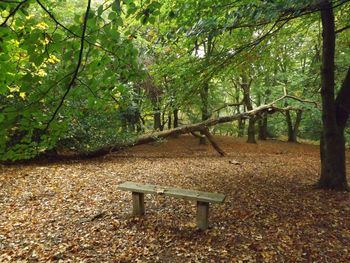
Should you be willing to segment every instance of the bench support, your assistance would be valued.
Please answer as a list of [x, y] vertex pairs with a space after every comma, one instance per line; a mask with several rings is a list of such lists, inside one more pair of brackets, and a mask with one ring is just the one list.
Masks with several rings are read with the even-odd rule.
[[144, 199], [144, 193], [134, 192], [132, 192], [133, 208], [133, 215], [136, 216], [143, 216], [145, 214]]
[[210, 203], [206, 202], [197, 201], [197, 224], [198, 228], [202, 230], [206, 230], [208, 227], [208, 220], [209, 208], [209, 204]]

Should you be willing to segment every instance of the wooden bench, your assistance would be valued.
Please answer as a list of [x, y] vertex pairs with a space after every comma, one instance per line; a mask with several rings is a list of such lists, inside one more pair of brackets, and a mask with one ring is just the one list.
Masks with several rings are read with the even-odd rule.
[[223, 203], [226, 196], [223, 194], [198, 191], [182, 189], [170, 187], [166, 187], [155, 185], [145, 184], [130, 182], [124, 182], [118, 186], [118, 189], [126, 191], [132, 191], [133, 215], [137, 216], [141, 216], [145, 214], [144, 198], [144, 194], [156, 194], [178, 198], [181, 198], [189, 200], [193, 200], [197, 202], [197, 224], [198, 228], [204, 230], [208, 228], [209, 203]]

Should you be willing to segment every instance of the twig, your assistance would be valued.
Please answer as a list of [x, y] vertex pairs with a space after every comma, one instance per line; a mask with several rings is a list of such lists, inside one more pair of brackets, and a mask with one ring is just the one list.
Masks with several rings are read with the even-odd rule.
[[18, 3], [18, 4], [10, 13], [1, 24], [0, 27], [2, 27], [6, 26], [7, 21], [13, 16], [14, 16], [21, 6], [29, 0], [25, 0], [23, 1]]
[[[56, 19], [56, 17], [39, 1], [41, 0], [36, 0], [37, 2], [40, 6], [49, 16], [55, 23], [68, 32], [75, 37], [80, 38], [82, 37], [80, 36], [68, 28]], [[115, 53], [105, 48], [99, 44], [94, 43], [84, 38], [84, 42], [85, 41], [91, 45], [95, 46], [95, 47], [99, 48], [107, 53], [111, 54], [112, 55], [117, 56]]]
[[340, 33], [348, 29], [350, 29], [350, 24], [346, 26], [335, 31], [336, 34]]

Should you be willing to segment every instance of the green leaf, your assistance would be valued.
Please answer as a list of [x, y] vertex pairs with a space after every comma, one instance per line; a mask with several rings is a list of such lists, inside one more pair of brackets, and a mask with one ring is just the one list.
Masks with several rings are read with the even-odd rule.
[[101, 16], [103, 12], [104, 7], [102, 6], [104, 5], [100, 5], [97, 11], [98, 16]]
[[118, 18], [118, 14], [117, 13], [112, 11], [112, 12], [109, 13], [108, 18], [109, 19], [113, 21], [114, 20]]

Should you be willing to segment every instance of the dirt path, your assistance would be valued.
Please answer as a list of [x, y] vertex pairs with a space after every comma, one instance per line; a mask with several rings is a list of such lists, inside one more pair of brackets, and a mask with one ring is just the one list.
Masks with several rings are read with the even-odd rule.
[[[261, 142], [257, 145], [248, 145], [242, 140], [226, 137], [216, 137], [222, 148], [228, 153], [228, 157], [220, 157], [208, 146], [199, 146], [196, 139], [189, 136], [184, 136], [166, 142], [140, 146], [102, 158], [87, 161], [0, 167], [0, 262], [14, 262], [22, 260], [32, 262], [76, 262], [80, 261], [93, 262], [313, 262], [350, 262], [350, 194], [312, 189], [312, 184], [318, 180], [319, 165], [318, 147], [312, 145], [292, 144], [276, 141]], [[195, 229], [195, 203], [187, 201], [156, 196], [146, 196], [146, 218], [140, 219], [130, 217], [131, 201], [130, 193], [118, 191], [116, 185], [127, 180], [207, 191], [221, 192], [228, 195], [224, 205], [211, 205], [210, 218], [211, 228], [203, 233]]]

